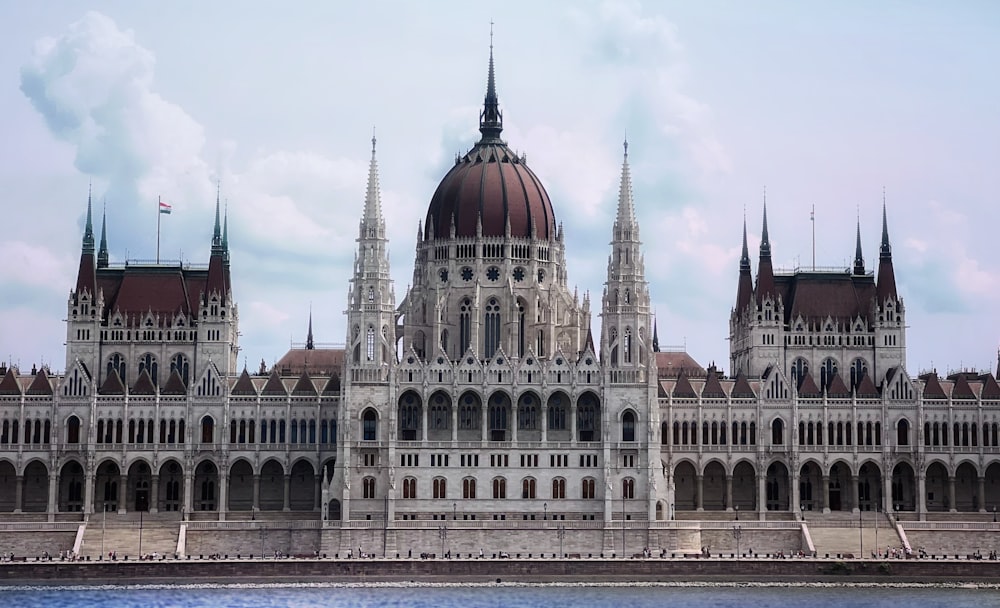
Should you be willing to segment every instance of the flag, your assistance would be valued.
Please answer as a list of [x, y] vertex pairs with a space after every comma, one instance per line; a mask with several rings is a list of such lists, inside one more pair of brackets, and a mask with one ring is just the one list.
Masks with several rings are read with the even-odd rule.
[[164, 214], [170, 214], [173, 207], [169, 204], [161, 201], [159, 203], [159, 213]]

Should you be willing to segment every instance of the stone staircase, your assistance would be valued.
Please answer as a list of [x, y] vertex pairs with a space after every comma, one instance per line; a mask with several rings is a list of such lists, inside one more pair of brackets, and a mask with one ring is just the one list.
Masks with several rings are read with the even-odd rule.
[[902, 543], [894, 527], [884, 516], [865, 513], [861, 522], [857, 514], [810, 514], [805, 522], [818, 557], [837, 556], [869, 557], [880, 548], [884, 552], [886, 547], [900, 547]]
[[140, 555], [148, 555], [154, 553], [161, 555], [173, 556], [176, 550], [179, 531], [179, 521], [173, 521], [174, 518], [153, 518], [142, 522], [140, 535], [140, 523], [132, 518], [110, 515], [105, 523], [100, 515], [91, 518], [85, 531], [80, 549], [80, 556], [95, 559], [102, 555], [106, 558], [108, 553], [112, 551], [116, 552], [119, 560], [127, 556], [131, 559], [138, 559]]

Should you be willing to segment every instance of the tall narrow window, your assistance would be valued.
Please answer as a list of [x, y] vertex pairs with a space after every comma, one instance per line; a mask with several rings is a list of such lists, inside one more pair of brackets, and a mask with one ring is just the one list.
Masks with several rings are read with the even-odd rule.
[[499, 305], [495, 299], [490, 299], [487, 304], [485, 313], [484, 324], [484, 353], [487, 358], [492, 357], [499, 348], [500, 340], [500, 310]]
[[469, 299], [466, 299], [461, 302], [459, 320], [460, 330], [459, 351], [458, 355], [464, 354], [469, 348], [471, 341], [471, 303]]
[[632, 335], [631, 328], [625, 328], [623, 335], [623, 358], [625, 363], [632, 363]]
[[369, 326], [366, 333], [366, 357], [367, 361], [374, 361], [375, 345], [375, 331], [373, 327]]

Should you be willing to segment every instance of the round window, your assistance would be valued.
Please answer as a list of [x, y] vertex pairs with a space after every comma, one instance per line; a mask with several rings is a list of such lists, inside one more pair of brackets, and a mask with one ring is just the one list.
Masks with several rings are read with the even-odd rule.
[[463, 267], [461, 271], [461, 276], [464, 281], [471, 281], [473, 274], [473, 270], [469, 267]]
[[488, 268], [486, 275], [489, 280], [494, 282], [498, 280], [500, 272], [499, 268], [495, 267], [496, 266], [492, 266]]

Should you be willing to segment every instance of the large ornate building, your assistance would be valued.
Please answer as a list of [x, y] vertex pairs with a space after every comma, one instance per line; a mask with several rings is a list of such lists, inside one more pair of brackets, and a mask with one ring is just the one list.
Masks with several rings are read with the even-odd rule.
[[[591, 334], [591, 301], [568, 288], [564, 233], [542, 181], [504, 141], [491, 52], [479, 141], [443, 176], [417, 234], [412, 285], [397, 305], [390, 270], [374, 143], [345, 313], [347, 342], [343, 348], [315, 348], [311, 326], [305, 347], [292, 349], [271, 370], [237, 369], [239, 317], [230, 276], [228, 232], [217, 211], [208, 266], [128, 263], [110, 266], [105, 226], [96, 253], [90, 202], [77, 280], [67, 303], [66, 371], [0, 369], [0, 512], [46, 514], [48, 519], [84, 518], [94, 512], [172, 514], [183, 520], [315, 519], [331, 538], [323, 547], [354, 547], [356, 537], [336, 536], [380, 521], [383, 546], [432, 544], [440, 521], [467, 532], [466, 545], [504, 542], [490, 531], [511, 532], [538, 520], [577, 530], [576, 550], [611, 550], [616, 529], [639, 535], [642, 544], [665, 547], [678, 540], [662, 531], [674, 520], [711, 519], [710, 510], [748, 519], [790, 519], [803, 512], [903, 511], [923, 519], [931, 511], [984, 512], [1000, 503], [1000, 387], [992, 373], [911, 376], [906, 370], [905, 309], [896, 289], [885, 209], [877, 275], [865, 268], [859, 231], [853, 268], [773, 271], [765, 210], [755, 283], [744, 229], [735, 307], [730, 315], [731, 373], [702, 367], [683, 352], [658, 352], [626, 145], [602, 299], [599, 342]], [[544, 542], [528, 535], [522, 545]]]

